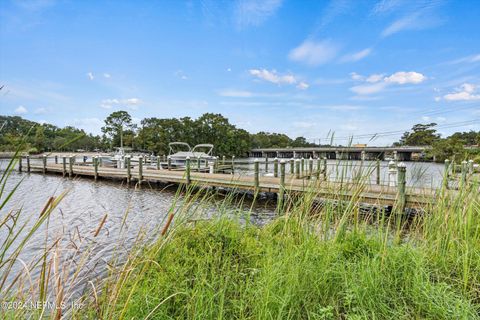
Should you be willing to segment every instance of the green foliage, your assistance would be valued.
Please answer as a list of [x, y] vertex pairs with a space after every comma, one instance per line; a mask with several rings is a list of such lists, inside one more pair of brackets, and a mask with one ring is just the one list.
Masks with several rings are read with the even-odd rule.
[[115, 111], [108, 116], [105, 120], [105, 126], [101, 129], [103, 133], [110, 137], [113, 143], [113, 146], [119, 146], [123, 147], [124, 143], [124, 131], [134, 129], [134, 126], [132, 122], [132, 119], [129, 113], [125, 111]]
[[464, 148], [464, 142], [456, 137], [453, 136], [445, 139], [441, 139], [437, 141], [432, 145], [432, 149], [429, 152], [431, 156], [435, 158], [437, 162], [442, 162], [448, 159], [457, 161], [461, 161], [465, 160], [465, 156], [466, 152]]
[[91, 150], [101, 147], [100, 137], [85, 133], [83, 130], [68, 126], [64, 128], [60, 128], [50, 124], [42, 124], [27, 120], [17, 116], [0, 116], [0, 122], [3, 126], [0, 136], [0, 151], [9, 151], [16, 150], [23, 138], [26, 142], [23, 147], [24, 151], [30, 150], [34, 153], [46, 151], [74, 151], [78, 149]]
[[395, 143], [395, 145], [400, 146], [406, 145], [411, 146], [431, 146], [432, 144], [440, 139], [440, 135], [436, 133], [436, 128], [435, 130], [436, 123], [430, 123], [428, 124], [417, 124], [412, 127], [412, 130], [404, 133], [399, 142]]

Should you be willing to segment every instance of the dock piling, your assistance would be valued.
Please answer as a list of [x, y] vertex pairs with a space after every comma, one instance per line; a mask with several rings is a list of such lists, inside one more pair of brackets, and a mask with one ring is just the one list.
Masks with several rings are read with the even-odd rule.
[[325, 156], [323, 159], [323, 177], [326, 182], [327, 179], [327, 159]]
[[304, 174], [305, 170], [305, 160], [302, 156], [301, 161], [301, 171], [302, 175]]
[[231, 165], [232, 166], [231, 170], [232, 176], [235, 172], [233, 171], [235, 171], [234, 167], [235, 163], [235, 156], [232, 156]]
[[160, 170], [160, 156], [157, 156], [156, 160], [157, 164], [157, 170]]
[[292, 174], [294, 174], [294, 170], [295, 166], [294, 167], [295, 161], [295, 159], [293, 158], [291, 159], [290, 160], [290, 174], [294, 175]]
[[190, 171], [191, 173], [190, 166], [190, 158], [188, 155], [186, 158], [186, 168], [185, 172], [186, 176], [186, 182], [187, 186], [190, 185], [191, 181]]
[[199, 157], [197, 157], [197, 171], [200, 172], [201, 168], [201, 158]]
[[42, 171], [44, 175], [47, 171], [46, 167], [47, 163], [47, 156], [45, 155], [44, 154], [42, 159], [43, 163], [43, 167]]
[[170, 170], [171, 170], [171, 158], [169, 155], [167, 158], [167, 169]]
[[258, 192], [259, 188], [259, 161], [260, 160], [256, 159], [254, 161], [254, 183], [255, 193]]
[[74, 158], [75, 157], [71, 156], [69, 158], [69, 178], [72, 178], [73, 176], [73, 164]]
[[376, 184], [379, 185], [380, 185], [381, 179], [380, 165], [380, 161], [378, 158], [376, 161]]
[[22, 158], [21, 154], [18, 158], [18, 171], [21, 172], [22, 172]]
[[278, 158], [275, 158], [274, 161], [274, 177], [278, 177]]
[[131, 156], [127, 156], [125, 157], [125, 161], [127, 172], [127, 183], [129, 184], [131, 181]]
[[64, 155], [62, 158], [62, 163], [63, 165], [62, 172], [64, 178], [66, 175], [67, 170], [66, 169], [66, 158]]
[[58, 164], [58, 157], [56, 154], [54, 158], [55, 158], [55, 164]]
[[307, 179], [311, 179], [311, 177], [313, 173], [313, 160], [314, 159], [310, 158], [309, 159], [308, 175]]
[[398, 209], [400, 213], [404, 213], [405, 209], [406, 201], [406, 165], [402, 162], [397, 165], [398, 171]]
[[141, 185], [143, 178], [143, 158], [141, 155], [139, 158], [138, 179], [139, 186], [140, 185]]
[[316, 173], [316, 179], [318, 180], [320, 179], [321, 163], [321, 158], [319, 157], [317, 157]]
[[397, 182], [397, 167], [394, 161], [393, 160], [389, 162], [388, 166], [389, 186], [394, 187], [396, 186]]
[[28, 155], [26, 156], [27, 166], [27, 172], [30, 172], [31, 169], [30, 164], [30, 156]]
[[94, 157], [92, 159], [94, 166], [94, 181], [97, 181], [98, 179], [98, 156]]
[[268, 156], [266, 156], [265, 159], [265, 171], [267, 174], [268, 170]]

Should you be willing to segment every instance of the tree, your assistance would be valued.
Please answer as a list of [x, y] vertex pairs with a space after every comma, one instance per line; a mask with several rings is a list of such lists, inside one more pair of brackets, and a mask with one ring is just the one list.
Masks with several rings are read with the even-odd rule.
[[399, 142], [394, 143], [395, 146], [402, 146], [406, 145], [411, 146], [431, 146], [432, 144], [440, 139], [440, 135], [436, 133], [436, 129], [433, 128], [438, 124], [434, 123], [427, 124], [417, 124], [413, 126], [411, 132], [409, 131], [405, 132], [402, 136]]
[[43, 152], [45, 149], [46, 143], [45, 130], [43, 126], [44, 125], [38, 125], [36, 128], [35, 132], [35, 136], [34, 140], [35, 144], [35, 148], [40, 152]]
[[457, 137], [450, 137], [446, 139], [441, 139], [433, 143], [432, 148], [428, 153], [433, 157], [434, 157], [437, 162], [442, 162], [448, 159], [455, 159], [458, 161], [464, 160], [466, 153], [464, 147], [464, 142]]
[[131, 117], [128, 112], [124, 111], [115, 111], [108, 116], [105, 120], [105, 126], [101, 129], [103, 133], [110, 137], [112, 141], [113, 145], [117, 145], [119, 143], [121, 148], [123, 145], [123, 134], [124, 130], [130, 130], [134, 128]]

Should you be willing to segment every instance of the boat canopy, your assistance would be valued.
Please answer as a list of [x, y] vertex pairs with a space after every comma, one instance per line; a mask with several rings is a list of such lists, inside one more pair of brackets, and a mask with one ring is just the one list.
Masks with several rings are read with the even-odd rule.
[[204, 149], [207, 151], [203, 152], [205, 154], [210, 156], [212, 155], [212, 151], [214, 147], [214, 145], [212, 144], [197, 144], [199, 145], [195, 145], [192, 150], [193, 153], [199, 153], [198, 149]]
[[[189, 149], [186, 151], [190, 152], [192, 150], [189, 144], [184, 142], [173, 142], [169, 143], [169, 153], [170, 155], [176, 152], [178, 151], [175, 149]], [[177, 147], [177, 148], [175, 147], [176, 145]]]

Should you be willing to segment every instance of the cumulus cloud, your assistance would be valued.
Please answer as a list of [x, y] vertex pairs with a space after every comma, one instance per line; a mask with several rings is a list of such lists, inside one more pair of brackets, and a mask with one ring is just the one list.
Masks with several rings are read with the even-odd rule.
[[282, 85], [282, 84], [291, 85], [297, 84], [297, 88], [304, 90], [309, 87], [308, 83], [298, 80], [294, 75], [288, 74], [281, 75], [275, 70], [270, 71], [266, 69], [250, 69], [249, 74], [255, 77], [275, 84]]
[[477, 91], [477, 86], [474, 85], [469, 83], [464, 83], [461, 87], [456, 89], [456, 91], [445, 95], [444, 96], [443, 98], [448, 101], [473, 101], [480, 100], [480, 95]]
[[308, 65], [315, 66], [326, 63], [331, 60], [336, 56], [338, 51], [338, 47], [334, 44], [327, 40], [317, 42], [310, 40], [306, 40], [301, 44], [297, 47], [290, 51], [288, 57], [293, 61], [304, 63]]
[[125, 107], [129, 108], [133, 110], [138, 108], [138, 105], [142, 102], [140, 99], [136, 98], [131, 98], [127, 99], [106, 99], [102, 100], [100, 105], [102, 108], [109, 109], [116, 106], [121, 107]]
[[13, 111], [17, 114], [24, 114], [28, 113], [28, 110], [23, 106], [21, 105], [19, 106]]
[[390, 76], [385, 78], [385, 82], [401, 84], [417, 84], [422, 82], [427, 79], [426, 78], [423, 74], [415, 72], [396, 72]]
[[87, 76], [89, 80], [93, 80], [94, 78], [94, 76], [92, 72], [89, 72], [88, 71]]
[[367, 82], [367, 84], [356, 85], [350, 88], [350, 90], [357, 94], [362, 95], [367, 95], [380, 92], [388, 86], [391, 85], [418, 84], [426, 80], [428, 78], [421, 73], [415, 72], [404, 72], [403, 71], [394, 73], [389, 76], [385, 76], [384, 74], [373, 74], [367, 77], [358, 74], [354, 72], [350, 74], [352, 79], [356, 81]]
[[111, 78], [111, 75], [109, 73], [105, 73], [103, 74], [104, 78], [108, 78], [106, 79]]
[[367, 48], [360, 51], [343, 56], [340, 60], [342, 62], [355, 62], [363, 59], [369, 55], [371, 54], [372, 50], [371, 48]]
[[266, 0], [262, 1], [252, 0], [238, 0], [235, 7], [235, 20], [237, 27], [241, 29], [246, 27], [255, 26], [259, 26], [275, 13], [281, 6], [283, 0]]

